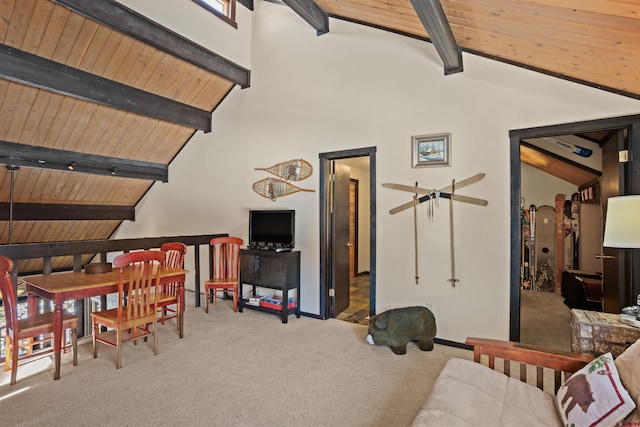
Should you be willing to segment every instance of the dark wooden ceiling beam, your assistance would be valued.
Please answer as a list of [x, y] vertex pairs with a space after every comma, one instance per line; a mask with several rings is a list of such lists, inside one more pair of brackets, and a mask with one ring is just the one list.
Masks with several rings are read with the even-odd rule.
[[168, 29], [130, 9], [114, 1], [108, 0], [53, 0], [54, 2], [64, 6], [77, 13], [152, 46], [158, 49], [222, 77], [245, 88], [250, 86], [250, 71], [216, 54], [186, 38]]
[[16, 82], [119, 109], [146, 116], [186, 126], [207, 132], [211, 131], [211, 112], [200, 109], [95, 75], [38, 56], [0, 43], [0, 77]]
[[435, 48], [444, 64], [445, 75], [463, 71], [461, 50], [456, 41], [443, 9], [439, 0], [411, 0], [411, 3]]
[[9, 166], [14, 166], [85, 173], [168, 182], [168, 165], [163, 164], [87, 154], [83, 153], [21, 144], [0, 140], [0, 163]]
[[135, 221], [135, 206], [129, 206], [86, 205], [70, 204], [21, 203], [15, 203], [11, 204], [7, 202], [0, 202], [0, 221], [6, 221], [10, 220], [10, 209], [13, 208], [12, 221], [57, 221], [76, 220], [83, 221], [106, 220], [112, 220], [121, 221], [126, 220]]
[[312, 0], [282, 0], [283, 2], [313, 27], [317, 32], [318, 36], [329, 32], [328, 14], [322, 9]]

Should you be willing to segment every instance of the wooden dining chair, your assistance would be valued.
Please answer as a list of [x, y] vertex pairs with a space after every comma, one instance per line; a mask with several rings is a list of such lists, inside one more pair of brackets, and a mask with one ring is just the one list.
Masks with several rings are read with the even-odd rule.
[[[53, 341], [53, 335], [54, 325], [52, 312], [45, 313], [18, 319], [18, 313], [17, 300], [11, 277], [11, 273], [13, 269], [13, 261], [0, 255], [0, 289], [5, 316], [6, 330], [5, 371], [12, 369], [10, 384], [12, 385], [16, 383], [18, 363], [20, 349], [46, 342]], [[71, 338], [74, 366], [77, 366], [77, 333], [78, 317], [64, 311], [63, 316], [63, 330], [71, 329]], [[39, 351], [30, 355], [34, 356], [46, 353]], [[62, 348], [65, 348], [64, 335], [63, 336]], [[46, 352], [53, 351], [52, 345]]]
[[[103, 310], [92, 313], [93, 333], [93, 346], [94, 358], [97, 358], [97, 343], [100, 342], [117, 348], [116, 368], [122, 368], [122, 345], [124, 341], [133, 340], [136, 344], [138, 339], [152, 335], [154, 340], [154, 354], [159, 354], [156, 324], [157, 318], [157, 298], [159, 279], [159, 270], [165, 261], [166, 255], [163, 251], [140, 251], [122, 254], [114, 258], [113, 266], [118, 269], [118, 296], [116, 308]], [[116, 335], [113, 341], [113, 332], [108, 331], [100, 334], [100, 325], [115, 330]]]
[[[159, 290], [158, 297], [158, 309], [160, 313], [160, 321], [164, 326], [165, 320], [173, 318], [178, 318], [177, 322], [177, 329], [180, 330], [180, 323], [179, 314], [183, 311], [180, 306], [182, 296], [180, 295], [184, 282], [173, 282], [162, 285]], [[166, 253], [165, 266], [183, 269], [184, 265], [184, 259], [187, 247], [182, 242], [169, 242], [161, 245], [161, 251]]]
[[216, 303], [216, 294], [219, 292], [228, 292], [232, 293], [233, 299], [234, 312], [237, 312], [238, 307], [239, 289], [239, 263], [240, 247], [243, 243], [242, 239], [234, 237], [219, 237], [210, 240], [210, 245], [213, 253], [212, 260], [212, 264], [210, 269], [211, 279], [204, 283], [206, 304], [205, 310], [208, 314], [209, 305], [209, 301], [212, 295], [214, 306]]

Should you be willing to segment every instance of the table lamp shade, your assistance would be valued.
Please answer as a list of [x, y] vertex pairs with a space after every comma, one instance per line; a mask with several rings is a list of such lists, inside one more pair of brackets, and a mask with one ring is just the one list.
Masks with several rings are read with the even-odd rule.
[[607, 247], [622, 248], [640, 248], [640, 195], [610, 197], [608, 200], [603, 246]]

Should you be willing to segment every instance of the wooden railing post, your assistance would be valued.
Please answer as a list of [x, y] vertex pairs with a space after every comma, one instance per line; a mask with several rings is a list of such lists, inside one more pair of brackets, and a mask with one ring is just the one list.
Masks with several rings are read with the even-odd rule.
[[201, 303], [200, 298], [200, 245], [196, 244], [194, 247], [194, 263], [195, 271], [194, 275], [195, 285], [195, 306], [199, 308]]

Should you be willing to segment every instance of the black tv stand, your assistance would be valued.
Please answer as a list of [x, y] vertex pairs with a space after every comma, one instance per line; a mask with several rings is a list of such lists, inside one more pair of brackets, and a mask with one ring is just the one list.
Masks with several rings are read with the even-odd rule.
[[[300, 318], [300, 251], [292, 251], [278, 252], [274, 250], [252, 249], [240, 249], [240, 268], [239, 311], [243, 312], [244, 307], [280, 315], [283, 323], [287, 323], [289, 314], [295, 313], [296, 317]], [[258, 287], [282, 291], [283, 299], [282, 310], [246, 304], [249, 300], [244, 298], [243, 285], [248, 285], [252, 287], [250, 295], [255, 296]], [[289, 291], [295, 289], [295, 308], [290, 310], [287, 303], [289, 295]]]
[[270, 244], [268, 245], [248, 245], [247, 248], [249, 250], [272, 251], [279, 252], [289, 252], [293, 250], [293, 248], [285, 246], [275, 246]]

